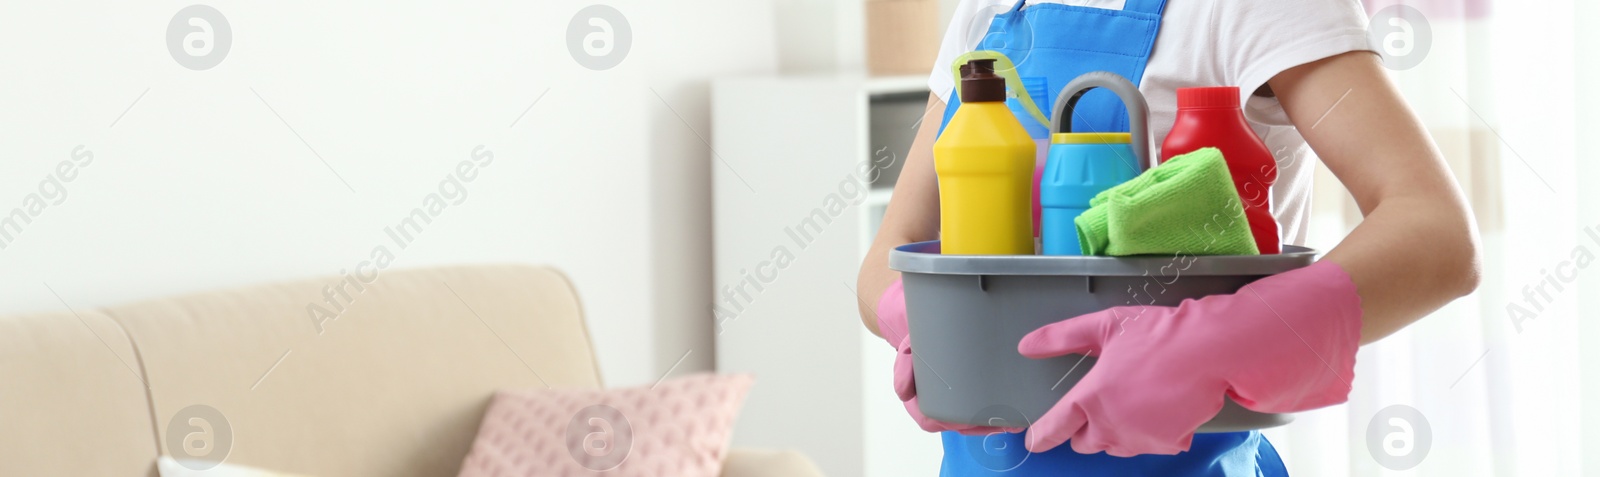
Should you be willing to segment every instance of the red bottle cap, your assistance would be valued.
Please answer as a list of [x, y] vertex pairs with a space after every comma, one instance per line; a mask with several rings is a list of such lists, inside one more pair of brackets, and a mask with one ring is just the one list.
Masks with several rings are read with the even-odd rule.
[[1240, 108], [1240, 88], [1232, 86], [1224, 87], [1205, 87], [1181, 88], [1177, 90], [1179, 109], [1188, 109]]

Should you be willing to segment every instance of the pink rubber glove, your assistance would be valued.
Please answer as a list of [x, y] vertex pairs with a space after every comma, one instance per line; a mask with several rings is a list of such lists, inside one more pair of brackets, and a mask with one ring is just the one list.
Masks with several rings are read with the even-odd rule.
[[1021, 429], [1008, 429], [985, 426], [974, 426], [937, 421], [923, 415], [917, 402], [913, 365], [914, 356], [911, 349], [907, 323], [907, 316], [903, 283], [897, 279], [880, 297], [876, 313], [879, 332], [897, 351], [894, 367], [894, 385], [895, 391], [907, 411], [920, 427], [928, 432], [956, 431], [963, 434], [986, 435], [1002, 432], [1020, 433]]
[[1298, 412], [1346, 402], [1352, 383], [1362, 315], [1357, 289], [1346, 272], [1335, 263], [1322, 261], [1308, 267], [1261, 279], [1235, 293], [1183, 301], [1178, 307], [1118, 307], [1048, 325], [1028, 334], [1019, 342], [1018, 351], [1032, 359], [1084, 353], [1099, 358], [1089, 373], [1029, 429], [1025, 446], [1033, 452], [1042, 452], [1070, 440], [1073, 450], [1087, 455], [1103, 451], [1121, 457], [1143, 454], [1176, 454], [1189, 448], [1194, 431], [1221, 409], [1226, 395], [1252, 411], [1271, 413]]

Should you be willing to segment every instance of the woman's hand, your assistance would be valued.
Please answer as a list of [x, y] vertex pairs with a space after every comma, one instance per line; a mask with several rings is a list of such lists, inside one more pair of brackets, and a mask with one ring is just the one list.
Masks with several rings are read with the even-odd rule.
[[987, 435], [1002, 432], [1020, 432], [1020, 429], [1008, 429], [986, 426], [975, 426], [937, 421], [923, 415], [918, 404], [913, 369], [915, 357], [911, 349], [907, 323], [904, 291], [902, 281], [896, 280], [891, 284], [878, 301], [876, 323], [881, 335], [895, 347], [897, 352], [894, 368], [894, 389], [908, 413], [921, 428], [928, 432], [956, 431], [964, 434]]
[[1048, 325], [1025, 336], [1019, 343], [1018, 352], [1033, 359], [1081, 353], [1099, 358], [1087, 375], [1028, 430], [1026, 445], [1031, 452], [1043, 452], [1070, 440], [1073, 450], [1086, 455], [1104, 451], [1122, 457], [1144, 454], [1176, 454], [1188, 449], [1195, 430], [1218, 413], [1227, 395], [1249, 410], [1271, 413], [1298, 412], [1345, 402], [1350, 389], [1361, 330], [1361, 301], [1347, 273], [1335, 263], [1325, 262], [1259, 280], [1232, 294], [1185, 301], [1177, 307], [1118, 307]]

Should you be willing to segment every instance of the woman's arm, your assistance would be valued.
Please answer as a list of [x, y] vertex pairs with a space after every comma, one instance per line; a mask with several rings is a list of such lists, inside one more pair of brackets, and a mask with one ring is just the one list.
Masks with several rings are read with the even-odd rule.
[[1361, 343], [1365, 344], [1383, 338], [1477, 288], [1480, 278], [1477, 229], [1466, 201], [1431, 137], [1386, 75], [1377, 56], [1367, 52], [1352, 52], [1289, 69], [1274, 77], [1269, 83], [1286, 112], [1319, 157], [1353, 195], [1365, 218], [1353, 232], [1323, 258], [1344, 267], [1358, 288], [1362, 311]]
[[888, 253], [894, 247], [908, 243], [938, 239], [939, 217], [937, 183], [934, 170], [932, 149], [946, 105], [937, 95], [930, 95], [927, 108], [894, 189], [894, 193], [878, 232], [859, 272], [856, 288], [862, 322], [872, 332], [881, 336], [873, 307], [887, 288], [898, 278], [899, 274], [888, 268]]
[[[1352, 193], [1366, 220], [1324, 258], [1342, 266], [1354, 279], [1362, 299], [1363, 317], [1362, 340], [1365, 344], [1387, 336], [1477, 287], [1480, 269], [1476, 228], [1465, 200], [1430, 136], [1385, 74], [1375, 54], [1352, 52], [1293, 68], [1274, 77], [1270, 84], [1287, 113], [1319, 157]], [[877, 334], [872, 305], [899, 274], [886, 268], [889, 249], [907, 243], [938, 238], [938, 204], [931, 149], [939, 124], [926, 118], [942, 118], [944, 103], [930, 94], [929, 109], [915, 139], [880, 230], [860, 270], [857, 289], [863, 324]]]
[[[1225, 395], [1253, 412], [1294, 413], [1347, 401], [1359, 346], [1386, 336], [1477, 287], [1479, 269], [1475, 228], [1464, 199], [1432, 141], [1370, 53], [1350, 53], [1299, 66], [1279, 74], [1269, 82], [1294, 124], [1326, 164], [1350, 190], [1364, 213], [1365, 221], [1317, 264], [1252, 281], [1239, 292], [1185, 301], [1177, 306], [1123, 306], [1062, 320], [1031, 332], [1017, 343], [1020, 354], [1038, 359], [1077, 354], [1097, 356], [1096, 366], [1028, 429], [1027, 448], [1040, 453], [1069, 441], [1078, 453], [1107, 452], [1114, 456], [1179, 453], [1189, 448], [1195, 429], [1214, 416]], [[1225, 318], [1233, 327], [1215, 327], [1215, 318]]]

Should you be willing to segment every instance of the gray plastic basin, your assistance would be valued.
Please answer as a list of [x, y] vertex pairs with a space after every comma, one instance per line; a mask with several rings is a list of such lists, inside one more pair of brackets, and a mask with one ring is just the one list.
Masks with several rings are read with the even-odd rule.
[[[1315, 260], [1315, 250], [1285, 245], [1283, 254], [1256, 256], [1195, 256], [1191, 255], [1116, 257], [1019, 255], [1015, 256], [940, 255], [938, 241], [903, 245], [890, 252], [889, 266], [903, 275], [920, 408], [926, 416], [946, 422], [1025, 428], [1045, 413], [1094, 366], [1094, 359], [1076, 355], [1036, 360], [1021, 356], [1015, 349], [1022, 336], [1042, 326], [1079, 315], [1125, 305], [1175, 306], [1185, 299], [1231, 293], [1260, 278], [1310, 265]], [[1197, 433], [1230, 432], [1273, 427], [1291, 422], [1291, 415], [1257, 413], [1243, 408], [1229, 399], [1215, 418], [1201, 426]]]

